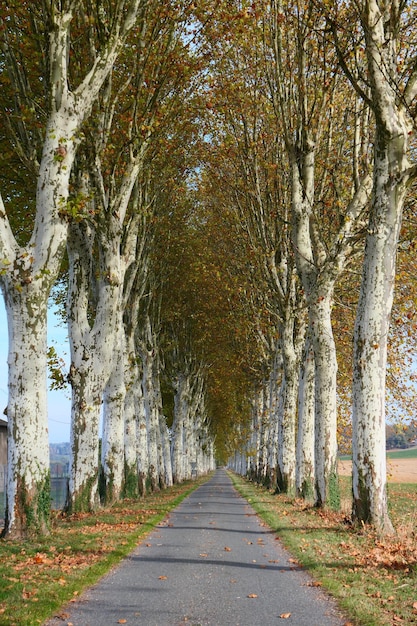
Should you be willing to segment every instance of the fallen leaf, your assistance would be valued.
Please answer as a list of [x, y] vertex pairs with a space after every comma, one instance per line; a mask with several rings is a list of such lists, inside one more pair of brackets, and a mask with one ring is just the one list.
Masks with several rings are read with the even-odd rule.
[[117, 623], [122, 624], [126, 624], [127, 622], [127, 620], [125, 619], [119, 619]]
[[251, 598], [256, 598], [258, 597], [257, 594], [250, 594], [246, 597]]
[[224, 546], [224, 551], [229, 552], [231, 552], [231, 548], [226, 546], [225, 548]]
[[43, 554], [39, 553], [37, 553], [34, 558], [34, 562], [37, 564], [40, 564], [45, 562], [45, 557]]
[[159, 580], [167, 580], [167, 576], [159, 576]]
[[287, 613], [282, 613], [279, 617], [282, 619], [289, 619], [291, 617], [291, 613], [289, 612]]
[[200, 555], [198, 556], [203, 557], [208, 557], [208, 554], [206, 553], [200, 553]]

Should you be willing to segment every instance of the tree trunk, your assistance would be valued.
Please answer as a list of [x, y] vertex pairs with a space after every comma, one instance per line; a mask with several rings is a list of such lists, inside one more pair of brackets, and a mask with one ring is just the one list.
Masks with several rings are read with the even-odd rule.
[[104, 502], [108, 505], [120, 499], [124, 485], [124, 475], [125, 463], [124, 459], [125, 437], [125, 416], [124, 411], [126, 390], [125, 385], [124, 355], [125, 351], [123, 324], [120, 316], [116, 331], [117, 335], [115, 343], [115, 351], [112, 370], [104, 391], [103, 419], [102, 454], [102, 463], [104, 498]]
[[8, 355], [9, 377], [9, 393], [7, 410], [8, 426], [8, 470], [5, 527], [4, 533], [13, 538], [23, 537], [33, 532], [46, 532], [49, 525], [50, 493], [49, 446], [48, 441], [46, 380], [47, 326], [47, 306], [44, 289], [32, 284], [6, 294], [6, 307], [9, 331], [9, 348]]
[[281, 347], [283, 362], [283, 375], [281, 384], [278, 411], [278, 452], [277, 481], [276, 485], [277, 491], [295, 495], [296, 446], [295, 432], [300, 362], [300, 354], [301, 337], [295, 337], [295, 321], [293, 315], [288, 315], [286, 321], [281, 326]]
[[394, 288], [396, 255], [407, 179], [398, 177], [398, 184], [393, 184], [393, 173], [398, 167], [397, 157], [399, 146], [399, 136], [387, 141], [382, 132], [377, 138], [375, 153], [374, 191], [371, 214], [366, 243], [361, 287], [356, 319], [354, 337], [353, 412], [352, 416], [353, 434], [353, 518], [372, 524], [381, 532], [390, 532], [394, 529], [388, 515], [386, 488], [385, 408], [385, 385], [387, 354], [387, 345]]
[[174, 420], [172, 429], [173, 433], [172, 440], [172, 453], [173, 479], [174, 483], [181, 483], [184, 479], [185, 475], [184, 471], [185, 437], [185, 425], [186, 414], [189, 402], [188, 397], [188, 379], [184, 374], [180, 374], [176, 377], [175, 386], [174, 409]]
[[93, 257], [92, 252], [94, 237], [85, 225], [72, 224], [68, 238], [69, 280], [67, 311], [71, 356], [70, 379], [72, 390], [71, 453], [71, 474], [67, 507], [69, 511], [93, 510], [98, 505], [98, 474], [99, 418], [104, 389], [113, 367], [115, 339], [115, 324], [117, 317], [120, 287], [118, 256], [116, 252], [118, 243], [116, 237], [108, 248], [102, 251], [101, 270], [97, 286], [97, 301], [94, 320], [90, 320], [89, 300], [92, 284], [91, 273], [93, 265]]
[[336, 510], [340, 507], [340, 499], [337, 468], [337, 421], [336, 388], [337, 362], [331, 319], [331, 310], [333, 285], [333, 281], [327, 293], [314, 293], [313, 300], [309, 309], [311, 334], [314, 353], [315, 373], [315, 469], [316, 491], [316, 506], [323, 506], [327, 505]]
[[145, 349], [142, 351], [143, 359], [143, 382], [142, 384], [148, 442], [149, 465], [148, 472], [149, 486], [152, 491], [156, 491], [160, 489], [159, 479], [160, 473], [158, 447], [160, 443], [159, 430], [159, 417], [153, 382], [153, 365], [154, 355], [152, 349]]
[[79, 367], [76, 373], [73, 365], [72, 384], [72, 399], [70, 443], [71, 451], [69, 490], [66, 506], [66, 510], [71, 513], [77, 512], [94, 511], [99, 505], [98, 489], [99, 467], [99, 426], [102, 395], [102, 382], [92, 375], [88, 368], [89, 362], [86, 369]]
[[148, 490], [148, 482], [150, 474], [150, 460], [148, 436], [147, 419], [143, 390], [141, 384], [139, 384], [136, 391], [135, 398], [135, 403], [137, 419], [137, 461], [138, 489], [140, 494], [145, 495]]
[[316, 500], [315, 485], [315, 463], [314, 459], [315, 443], [315, 373], [314, 354], [312, 348], [310, 339], [307, 337], [302, 364], [300, 378], [298, 405], [297, 459], [296, 474], [296, 486], [297, 496], [302, 498]]
[[140, 492], [139, 487], [138, 464], [138, 426], [139, 416], [137, 413], [137, 407], [136, 396], [141, 385], [138, 366], [133, 333], [131, 328], [125, 326], [125, 333], [126, 351], [123, 357], [124, 361], [125, 381], [126, 390], [124, 408], [124, 496], [130, 498], [134, 498], [138, 496]]

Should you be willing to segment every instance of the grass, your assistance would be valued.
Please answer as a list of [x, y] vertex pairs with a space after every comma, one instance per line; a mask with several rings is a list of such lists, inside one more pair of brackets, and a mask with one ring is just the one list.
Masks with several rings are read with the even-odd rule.
[[190, 493], [208, 478], [194, 480], [145, 497], [139, 500], [125, 500], [106, 510], [102, 510], [94, 514], [76, 514], [68, 518], [58, 513], [53, 516], [51, 533], [46, 537], [24, 542], [0, 540], [0, 626], [37, 626], [56, 614], [60, 614], [64, 624], [67, 617], [62, 607], [76, 597], [87, 587], [93, 584], [113, 566], [133, 550], [149, 531], [164, 519], [169, 511], [176, 506]]
[[351, 480], [341, 476], [342, 513], [325, 512], [307, 505], [302, 500], [292, 500], [284, 495], [274, 495], [265, 488], [246, 481], [240, 477], [232, 476], [235, 486], [279, 537], [299, 563], [310, 571], [316, 581], [334, 596], [352, 624], [363, 626], [385, 626], [417, 624], [417, 485], [389, 484], [390, 515], [396, 528], [396, 536], [382, 539], [368, 527], [354, 528], [349, 522]]
[[417, 458], [417, 447], [413, 447], [415, 448], [410, 448], [408, 449], [391, 451], [387, 452], [387, 458], [397, 459], [406, 458]]

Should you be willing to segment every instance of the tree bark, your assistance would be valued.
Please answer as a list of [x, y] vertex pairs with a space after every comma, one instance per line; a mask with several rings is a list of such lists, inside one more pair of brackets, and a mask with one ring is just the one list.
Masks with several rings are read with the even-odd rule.
[[280, 392], [278, 411], [278, 450], [277, 481], [276, 485], [277, 491], [295, 495], [296, 463], [296, 439], [295, 435], [300, 364], [301, 352], [303, 341], [303, 334], [299, 328], [298, 337], [295, 332], [296, 326], [296, 321], [292, 315], [288, 315], [281, 325], [280, 343], [282, 358], [283, 373]]
[[309, 337], [307, 337], [301, 367], [298, 403], [297, 459], [296, 464], [296, 492], [298, 497], [309, 499], [316, 501], [315, 482], [315, 373], [314, 354]]
[[124, 451], [125, 447], [125, 397], [126, 393], [124, 359], [125, 348], [122, 316], [120, 313], [116, 327], [115, 350], [113, 357], [113, 366], [104, 391], [103, 404], [102, 465], [103, 478], [104, 502], [108, 505], [120, 499], [124, 489], [125, 467]]
[[6, 304], [9, 332], [8, 366], [9, 370], [9, 394], [7, 410], [8, 428], [8, 469], [5, 526], [5, 533], [11, 538], [21, 538], [33, 532], [47, 533], [49, 522], [50, 500], [49, 446], [48, 441], [46, 383], [46, 363], [47, 341], [45, 289], [36, 290], [32, 285], [24, 288], [24, 292], [15, 291], [7, 294]]

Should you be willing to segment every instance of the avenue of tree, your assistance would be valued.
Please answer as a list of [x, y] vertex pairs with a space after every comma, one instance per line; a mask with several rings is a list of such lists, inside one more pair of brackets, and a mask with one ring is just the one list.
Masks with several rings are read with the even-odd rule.
[[[9, 339], [7, 507], [4, 534], [14, 538], [48, 530], [50, 501], [47, 408], [48, 366], [53, 386], [71, 385], [71, 462], [67, 512], [89, 510], [212, 470], [216, 461], [320, 507], [338, 507], [337, 451], [347, 443], [353, 454], [352, 518], [387, 533], [393, 531], [387, 508], [385, 450], [386, 411], [392, 421], [413, 419], [415, 332], [415, 178], [415, 122], [417, 111], [417, 16], [414, 3], [370, 0], [334, 1], [110, 0], [13, 0], [0, 7], [0, 282], [7, 312]], [[47, 342], [47, 307], [53, 296], [68, 325], [71, 360], [69, 372], [63, 372]]]

